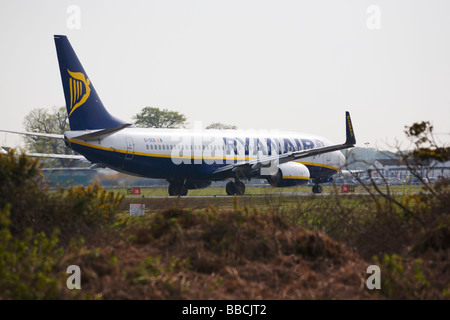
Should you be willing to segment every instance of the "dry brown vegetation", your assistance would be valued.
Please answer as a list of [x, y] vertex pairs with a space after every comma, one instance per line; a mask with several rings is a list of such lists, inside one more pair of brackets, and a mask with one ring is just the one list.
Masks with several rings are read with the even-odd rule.
[[[124, 231], [124, 239], [115, 246], [108, 246], [98, 253], [108, 268], [103, 268], [101, 274], [92, 266], [83, 278], [83, 290], [102, 294], [103, 299], [334, 299], [362, 299], [379, 298], [378, 294], [365, 290], [365, 271], [368, 264], [355, 253], [320, 231], [312, 231], [290, 224], [275, 213], [261, 213], [246, 209], [239, 209], [228, 212], [219, 212], [214, 209], [195, 211], [173, 208], [156, 215], [143, 218], [137, 223], [131, 223]], [[109, 261], [112, 254], [118, 259], [113, 266]], [[74, 262], [84, 266], [88, 265], [84, 259]]]

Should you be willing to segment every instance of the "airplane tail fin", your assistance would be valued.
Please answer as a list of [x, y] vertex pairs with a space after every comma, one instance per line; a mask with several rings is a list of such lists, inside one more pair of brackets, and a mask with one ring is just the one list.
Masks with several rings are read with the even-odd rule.
[[55, 35], [54, 37], [66, 104], [67, 111], [71, 130], [106, 129], [122, 126], [126, 123], [110, 115], [103, 105], [94, 88], [92, 83], [88, 77], [74, 51], [67, 37], [63, 35]]

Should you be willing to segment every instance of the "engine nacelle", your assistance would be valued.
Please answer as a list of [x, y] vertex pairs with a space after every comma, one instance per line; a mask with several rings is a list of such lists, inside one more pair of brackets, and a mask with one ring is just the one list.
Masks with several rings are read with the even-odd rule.
[[287, 187], [300, 185], [305, 184], [309, 181], [310, 177], [310, 173], [307, 167], [301, 163], [293, 162], [290, 162], [279, 165], [278, 172], [274, 175], [267, 177], [268, 182], [274, 187]]

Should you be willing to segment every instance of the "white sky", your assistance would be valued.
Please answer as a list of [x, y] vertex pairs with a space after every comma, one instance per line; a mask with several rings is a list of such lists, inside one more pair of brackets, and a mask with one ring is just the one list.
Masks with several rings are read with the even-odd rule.
[[[179, 111], [187, 116], [190, 124], [200, 120], [204, 126], [216, 121], [236, 125], [241, 129], [269, 129], [316, 133], [336, 143], [342, 143], [345, 138], [344, 114], [348, 109], [351, 113], [358, 146], [385, 149], [399, 141], [407, 148], [403, 132], [405, 125], [424, 120], [431, 122], [443, 143], [450, 144], [450, 0], [429, 0], [343, 1], [330, 0], [312, 1], [211, 0], [109, 1], [51, 0], [40, 1], [0, 0], [0, 129], [23, 130], [23, 119], [33, 108], [65, 105], [53, 37], [54, 33], [67, 35], [97, 92], [110, 113], [126, 121], [147, 105]], [[67, 25], [74, 14], [66, 12], [71, 4], [80, 8], [80, 29], [70, 29]], [[0, 144], [10, 146], [22, 145], [22, 140], [18, 135], [0, 133]], [[372, 4], [379, 10], [379, 21], [371, 8]]]

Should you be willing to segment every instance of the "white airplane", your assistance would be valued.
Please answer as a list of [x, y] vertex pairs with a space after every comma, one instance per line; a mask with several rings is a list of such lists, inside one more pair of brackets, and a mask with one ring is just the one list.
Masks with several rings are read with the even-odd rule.
[[174, 196], [187, 195], [188, 189], [206, 188], [214, 181], [230, 180], [226, 186], [227, 195], [242, 195], [245, 191], [245, 184], [241, 181], [264, 178], [274, 187], [285, 187], [306, 184], [311, 179], [313, 183], [312, 192], [317, 193], [323, 192], [320, 183], [329, 182], [345, 163], [345, 157], [339, 150], [353, 147], [356, 142], [349, 112], [346, 112], [346, 141], [342, 144], [334, 144], [322, 137], [310, 134], [279, 132], [265, 132], [234, 130], [201, 130], [136, 128], [125, 122], [110, 115], [103, 105], [66, 36], [56, 35], [54, 36], [69, 120], [70, 130], [63, 135], [27, 132], [4, 130], [0, 131], [43, 136], [65, 140], [66, 145], [81, 155], [74, 156], [62, 155], [63, 158], [79, 159], [84, 158], [94, 164], [90, 168], [107, 167], [120, 172], [149, 178], [166, 179], [169, 183], [169, 195]]

